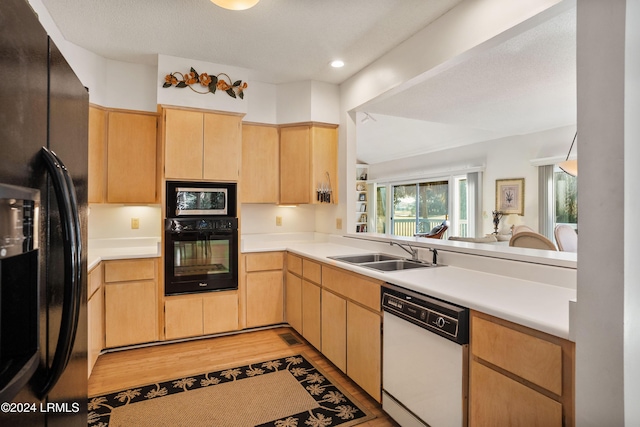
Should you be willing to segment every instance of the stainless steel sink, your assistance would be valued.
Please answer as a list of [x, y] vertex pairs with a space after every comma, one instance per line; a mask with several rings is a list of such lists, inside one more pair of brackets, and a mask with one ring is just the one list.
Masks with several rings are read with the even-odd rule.
[[348, 263], [385, 272], [389, 272], [401, 270], [420, 268], [432, 267], [432, 264], [415, 261], [398, 256], [381, 253], [374, 253], [370, 254], [366, 254], [339, 256], [330, 256], [329, 258], [339, 261]]
[[380, 253], [374, 253], [372, 254], [351, 255], [343, 256], [333, 256], [329, 258], [344, 262], [355, 264], [358, 264], [374, 262], [392, 260], [400, 260], [404, 258], [396, 256]]
[[432, 264], [422, 263], [424, 262], [418, 262], [406, 259], [401, 259], [399, 260], [383, 261], [367, 263], [360, 264], [360, 266], [374, 269], [387, 272], [388, 271], [394, 271], [410, 269], [432, 267]]

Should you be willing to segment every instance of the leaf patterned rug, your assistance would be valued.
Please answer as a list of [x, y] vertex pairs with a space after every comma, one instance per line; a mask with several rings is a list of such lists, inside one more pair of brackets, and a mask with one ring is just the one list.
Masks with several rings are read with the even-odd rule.
[[88, 404], [88, 425], [92, 427], [157, 426], [274, 427], [352, 427], [375, 417], [328, 378], [325, 374], [302, 355], [296, 355], [257, 363], [129, 389], [102, 396], [90, 397]]

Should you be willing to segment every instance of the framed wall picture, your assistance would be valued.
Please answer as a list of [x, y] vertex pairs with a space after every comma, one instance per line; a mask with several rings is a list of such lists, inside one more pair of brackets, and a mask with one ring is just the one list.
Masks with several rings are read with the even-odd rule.
[[519, 178], [515, 179], [504, 179], [496, 180], [496, 210], [504, 214], [511, 214], [524, 215], [524, 178]]

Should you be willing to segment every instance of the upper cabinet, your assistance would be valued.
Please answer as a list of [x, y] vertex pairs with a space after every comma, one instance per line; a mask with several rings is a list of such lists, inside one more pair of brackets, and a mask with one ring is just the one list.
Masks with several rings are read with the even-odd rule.
[[89, 114], [89, 203], [157, 203], [156, 163], [157, 129], [157, 115], [153, 113], [105, 109], [91, 106]]
[[199, 111], [167, 108], [163, 110], [164, 120], [164, 177], [169, 179], [237, 181], [239, 177], [241, 154], [241, 115], [210, 113]]
[[337, 165], [337, 154], [338, 146], [337, 129], [336, 125], [312, 124], [306, 125], [285, 126], [280, 129], [280, 204], [330, 203], [337, 203], [338, 196]]
[[242, 129], [242, 159], [240, 199], [242, 203], [268, 203], [277, 204], [279, 200], [279, 150], [278, 129], [274, 126], [265, 125], [243, 124]]
[[104, 109], [90, 105], [89, 112], [88, 161], [89, 161], [88, 168], [89, 177], [88, 182], [88, 203], [104, 203], [106, 199], [106, 138], [107, 120], [108, 112]]

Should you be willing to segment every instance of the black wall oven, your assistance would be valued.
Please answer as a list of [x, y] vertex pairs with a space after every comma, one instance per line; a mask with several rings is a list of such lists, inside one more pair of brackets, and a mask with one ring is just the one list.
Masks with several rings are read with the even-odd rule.
[[238, 220], [236, 216], [237, 188], [235, 183], [168, 181], [166, 185], [165, 254], [165, 295], [238, 289]]
[[199, 218], [170, 218], [165, 220], [165, 295], [237, 289], [238, 285], [238, 223], [237, 218], [224, 217], [201, 217]]

